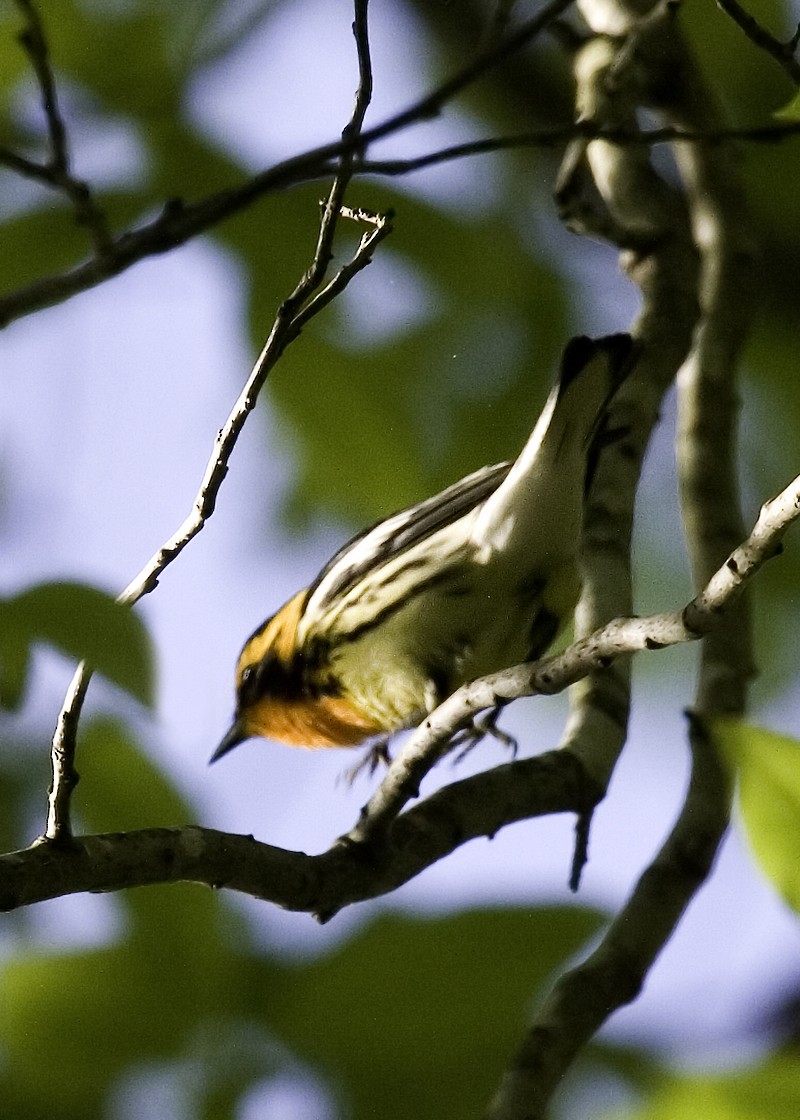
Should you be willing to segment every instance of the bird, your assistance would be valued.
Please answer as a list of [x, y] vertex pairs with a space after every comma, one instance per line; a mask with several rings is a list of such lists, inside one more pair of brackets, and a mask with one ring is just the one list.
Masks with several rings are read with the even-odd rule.
[[637, 346], [628, 334], [571, 338], [563, 353], [558, 376], [519, 458], [479, 469], [434, 496], [390, 516], [354, 537], [333, 556], [310, 586], [299, 591], [249, 636], [240, 653], [236, 673], [235, 719], [209, 761], [217, 761], [246, 739], [257, 737], [308, 748], [351, 747], [416, 726], [460, 686], [483, 675], [542, 657], [572, 616], [580, 588], [577, 562], [585, 498], [601, 449], [614, 438], [608, 424], [608, 405], [636, 362]]

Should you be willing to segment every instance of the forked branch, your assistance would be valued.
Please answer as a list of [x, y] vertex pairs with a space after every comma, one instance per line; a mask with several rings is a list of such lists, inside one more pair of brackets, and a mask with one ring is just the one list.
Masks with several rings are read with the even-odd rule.
[[[119, 596], [119, 602], [131, 606], [155, 588], [163, 572], [203, 528], [213, 513], [237, 440], [268, 376], [288, 345], [297, 338], [305, 324], [347, 286], [351, 279], [369, 263], [378, 244], [391, 232], [391, 222], [387, 216], [369, 216], [369, 228], [353, 256], [323, 288], [331, 255], [331, 247], [342, 208], [344, 193], [351, 177], [348, 157], [344, 156], [323, 208], [317, 243], [312, 262], [293, 292], [279, 308], [268, 338], [228, 418], [218, 432], [195, 500], [187, 517]], [[77, 731], [84, 699], [92, 675], [89, 665], [79, 664], [59, 715], [51, 749], [52, 782], [48, 797], [48, 815], [42, 841], [68, 843], [71, 837], [70, 798], [77, 780], [74, 763]], [[344, 132], [357, 136], [361, 128], [371, 92], [371, 73], [366, 18], [368, 0], [356, 0], [354, 29], [359, 59], [359, 82], [353, 112]]]

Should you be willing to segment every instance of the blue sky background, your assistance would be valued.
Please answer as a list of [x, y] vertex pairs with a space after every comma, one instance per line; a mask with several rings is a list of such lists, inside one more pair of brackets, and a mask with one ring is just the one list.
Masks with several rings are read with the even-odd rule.
[[[246, 333], [243, 279], [236, 262], [207, 237], [171, 254], [144, 262], [94, 291], [12, 325], [2, 335], [3, 377], [0, 381], [0, 532], [0, 580], [6, 593], [40, 579], [75, 578], [118, 592], [187, 514], [217, 432], [254, 360]], [[101, 681], [93, 682], [88, 712], [114, 710], [136, 719], [145, 743], [197, 806], [197, 822], [308, 851], [320, 851], [352, 824], [370, 786], [362, 778], [352, 790], [336, 779], [353, 760], [346, 752], [310, 753], [252, 741], [210, 770], [206, 762], [231, 715], [234, 660], [247, 633], [309, 579], [354, 527], [321, 522], [300, 537], [285, 530], [279, 512], [293, 469], [293, 442], [265, 396], [237, 446], [216, 514], [140, 608], [158, 648], [159, 693], [155, 714], [143, 713]], [[655, 968], [639, 1002], [615, 1016], [606, 1032], [616, 1038], [646, 1037], [689, 1064], [723, 1063], [740, 1050], [754, 1010], [800, 979], [798, 924], [760, 876], [735, 834], [725, 845], [718, 867]], [[350, 112], [355, 70], [348, 3], [308, 0], [278, 14], [238, 56], [196, 91], [194, 110], [206, 128], [254, 169], [336, 135]], [[591, 855], [579, 900], [614, 908], [621, 902], [672, 823], [688, 772], [682, 711], [690, 699], [694, 650], [659, 653], [640, 665], [631, 740], [592, 832]], [[517, 824], [491, 841], [474, 842], [388, 898], [349, 910], [329, 927], [246, 899], [237, 899], [257, 939], [287, 951], [320, 951], [375, 909], [397, 906], [439, 910], [490, 902], [566, 900], [573, 822], [566, 818]], [[375, 120], [407, 101], [426, 85], [427, 58], [419, 57], [414, 17], [401, 5], [374, 4]], [[635, 313], [636, 297], [617, 272], [613, 253], [569, 240], [577, 281], [586, 291], [585, 329], [602, 333], [624, 327]], [[425, 299], [409, 278], [379, 262], [354, 282], [346, 304], [360, 330], [389, 330], [400, 299], [406, 316], [424, 315]], [[36, 910], [42, 942], [86, 944], [111, 935], [115, 921], [113, 897], [56, 900]], [[641, 497], [639, 534], [671, 540], [677, 525], [663, 514], [674, 489], [669, 406], [655, 442]], [[398, 181], [398, 191], [417, 190], [444, 206], [476, 208], [491, 185], [491, 161], [470, 161]], [[44, 752], [72, 667], [53, 654], [41, 653], [26, 710], [9, 725], [36, 736]], [[504, 721], [528, 749], [552, 747], [559, 739], [566, 704], [559, 698], [516, 704]], [[84, 137], [78, 171], [111, 178], [136, 155], [135, 137]], [[467, 118], [456, 110], [414, 134], [415, 150], [465, 138]], [[772, 727], [789, 730], [797, 715], [795, 695], [769, 708]], [[502, 748], [483, 745], [460, 769], [464, 773], [493, 763]], [[643, 572], [641, 593], [648, 607], [679, 605], [662, 599]], [[568, 240], [550, 215], [542, 215], [557, 253]], [[412, 142], [401, 137], [391, 145], [396, 155]], [[429, 786], [450, 777], [447, 765]], [[273, 106], [266, 128], [261, 104]], [[366, 298], [370, 314], [356, 318]], [[31, 836], [42, 826], [32, 815]]]

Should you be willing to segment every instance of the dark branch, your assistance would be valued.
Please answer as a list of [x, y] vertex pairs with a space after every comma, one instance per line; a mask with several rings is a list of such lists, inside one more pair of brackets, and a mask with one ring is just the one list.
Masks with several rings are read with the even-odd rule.
[[579, 138], [588, 140], [599, 139], [615, 142], [622, 146], [650, 147], [662, 144], [678, 142], [715, 145], [734, 140], [761, 143], [777, 143], [785, 139], [800, 136], [800, 122], [791, 121], [759, 126], [713, 130], [691, 130], [669, 127], [641, 131], [621, 128], [602, 128], [589, 121], [579, 121], [564, 126], [504, 137], [489, 137], [463, 143], [418, 156], [404, 159], [363, 160], [357, 164], [357, 173], [393, 176], [406, 174], [439, 164], [472, 156], [527, 147], [555, 148]]
[[50, 165], [54, 171], [66, 174], [69, 170], [69, 159], [66, 129], [59, 108], [55, 82], [50, 62], [49, 51], [40, 18], [32, 0], [16, 0], [17, 4], [26, 20], [26, 26], [19, 36], [19, 40], [30, 58], [41, 92], [43, 108], [49, 137], [50, 155]]
[[800, 26], [793, 37], [786, 43], [780, 41], [759, 24], [736, 0], [717, 0], [718, 5], [740, 28], [751, 42], [776, 60], [781, 66], [796, 86], [800, 86], [800, 64], [795, 56], [800, 32]]
[[576, 760], [565, 752], [552, 751], [455, 782], [434, 794], [396, 820], [380, 844], [368, 849], [340, 843], [318, 856], [288, 851], [245, 837], [197, 827], [146, 830], [75, 838], [68, 846], [38, 843], [25, 850], [0, 856], [0, 910], [7, 911], [48, 899], [85, 891], [115, 891], [143, 885], [189, 881], [240, 891], [290, 910], [310, 912], [325, 921], [349, 904], [390, 892], [473, 838], [492, 836], [511, 823], [551, 813], [580, 812], [597, 800], [597, 791]]
[[[121, 273], [140, 259], [172, 250], [248, 206], [258, 198], [300, 183], [325, 178], [335, 171], [343, 157], [351, 157], [365, 151], [371, 143], [437, 115], [450, 100], [492, 68], [522, 48], [570, 6], [572, 0], [552, 0], [538, 14], [521, 25], [512, 35], [481, 53], [434, 90], [395, 115], [369, 129], [346, 128], [341, 139], [310, 150], [273, 166], [238, 186], [221, 191], [190, 205], [181, 200], [170, 200], [156, 219], [139, 229], [126, 232], [104, 244], [104, 253], [67, 271], [41, 279], [0, 299], [0, 327], [23, 315], [57, 303]], [[52, 175], [45, 174], [32, 162], [7, 150], [0, 150], [0, 161], [22, 173], [58, 187]], [[357, 35], [361, 89], [365, 89], [363, 42]]]
[[40, 18], [32, 0], [15, 0], [25, 19], [25, 27], [18, 37], [29, 57], [39, 86], [48, 136], [49, 158], [42, 165], [5, 149], [0, 151], [0, 161], [27, 177], [33, 178], [62, 192], [69, 199], [78, 222], [90, 232], [95, 254], [102, 258], [111, 248], [111, 239], [104, 213], [94, 199], [87, 183], [72, 174], [67, 132], [59, 107], [55, 80], [51, 64], [48, 46]]
[[[332, 254], [332, 244], [349, 176], [350, 154], [341, 156], [341, 168], [335, 176], [321, 218], [318, 240], [312, 263], [277, 313], [267, 341], [231, 413], [217, 435], [197, 496], [187, 517], [117, 599], [130, 607], [156, 587], [161, 574], [194, 538], [213, 514], [218, 494], [228, 470], [228, 464], [241, 431], [272, 368], [309, 319], [327, 305], [370, 260], [377, 245], [392, 230], [389, 220], [371, 216], [371, 233], [365, 235], [353, 257], [320, 292]], [[71, 840], [70, 801], [77, 779], [74, 763], [78, 725], [92, 671], [85, 663], [78, 665], [59, 715], [51, 746], [52, 781], [48, 794], [47, 821], [44, 834], [46, 840], [63, 846]], [[353, 114], [345, 131], [357, 137], [369, 102], [371, 82], [366, 24], [367, 0], [355, 0], [360, 79]]]
[[685, 909], [709, 873], [728, 824], [729, 782], [701, 726], [692, 720], [691, 733], [693, 767], [688, 793], [673, 831], [650, 866], [643, 873], [631, 895], [610, 926], [597, 949], [587, 959], [561, 977], [534, 1020], [487, 1113], [487, 1120], [506, 1120], [510, 1117], [544, 1118], [550, 1099], [578, 1053], [614, 1012], [637, 997], [650, 968], [670, 938]]

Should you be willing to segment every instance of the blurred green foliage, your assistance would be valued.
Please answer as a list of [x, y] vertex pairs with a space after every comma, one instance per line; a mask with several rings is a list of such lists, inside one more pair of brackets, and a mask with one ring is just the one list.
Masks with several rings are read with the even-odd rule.
[[[599, 926], [599, 915], [586, 910], [547, 908], [473, 912], [429, 921], [387, 914], [326, 958], [289, 964], [251, 948], [227, 900], [195, 886], [130, 891], [119, 899], [122, 929], [99, 949], [60, 951], [39, 947], [22, 917], [3, 969], [0, 1027], [0, 1112], [17, 1120], [81, 1120], [132, 1115], [124, 1095], [165, 1070], [173, 1093], [173, 1115], [215, 1120], [233, 1116], [245, 1091], [287, 1070], [313, 1070], [332, 1095], [337, 1116], [383, 1118], [474, 1116], [515, 1045], [535, 993]], [[491, 158], [496, 192], [479, 213], [466, 216], [385, 180], [355, 182], [348, 197], [353, 204], [397, 210], [396, 231], [380, 253], [412, 275], [425, 296], [425, 308], [387, 331], [353, 333], [346, 311], [334, 308], [308, 327], [276, 372], [269, 389], [299, 462], [289, 510], [296, 523], [325, 510], [359, 524], [428, 494], [468, 470], [513, 454], [531, 426], [566, 334], [586, 328], [585, 286], [578, 282], [581, 247], [563, 238], [554, 243], [532, 213], [546, 214], [558, 153], [533, 151]], [[149, 218], [171, 197], [192, 200], [243, 181], [250, 172], [200, 128], [191, 110], [192, 88], [291, 2], [215, 0], [50, 0], [40, 5], [71, 134], [89, 144], [97, 129], [126, 131], [138, 148], [129, 179], [97, 190], [116, 232]], [[742, 147], [742, 169], [762, 257], [757, 267], [762, 304], [748, 362], [745, 481], [760, 501], [797, 471], [795, 433], [800, 419], [796, 319], [800, 298], [799, 142]], [[105, 675], [144, 700], [150, 696], [151, 672], [145, 637], [132, 616], [89, 588], [36, 587], [0, 605], [1, 692], [7, 707], [20, 702], [33, 642], [48, 642], [76, 657], [88, 656]], [[248, 283], [249, 324], [254, 351], [311, 257], [321, 186], [309, 185], [261, 200], [210, 234], [236, 256]], [[122, 727], [103, 722], [86, 729], [76, 810], [89, 830], [186, 823], [193, 812]], [[59, 196], [2, 172], [6, 201], [0, 213], [0, 291], [6, 292], [85, 260], [88, 240]], [[709, 3], [686, 5], [681, 18], [719, 98], [738, 125], [761, 124], [792, 99], [786, 77]], [[483, 78], [464, 98], [480, 136], [522, 130], [570, 118], [569, 70], [551, 44], [539, 44]], [[778, 1120], [796, 1116], [800, 1089], [794, 1064], [775, 1057], [753, 1072], [665, 1083], [640, 1119]], [[737, 753], [743, 808], [756, 850], [766, 842], [783, 871], [767, 870], [780, 882], [794, 851], [781, 848], [797, 800], [796, 781], [763, 772], [773, 748], [752, 737]], [[29, 63], [16, 39], [22, 21], [14, 4], [0, 8], [0, 146], [42, 156], [42, 133]], [[415, 10], [443, 74], [467, 58], [482, 34], [485, 5], [416, 2]], [[8, 847], [28, 839], [13, 808], [43, 789], [41, 767], [21, 768], [10, 750], [0, 777], [0, 828]], [[797, 584], [797, 563], [786, 560], [766, 572], [767, 646], [793, 633], [790, 595]], [[790, 38], [789, 6], [759, 3], [759, 19]], [[648, 545], [663, 570], [675, 563], [655, 540]], [[780, 679], [780, 649], [771, 649], [769, 680]], [[785, 426], [787, 439], [765, 438], [766, 427]]]
[[[286, 961], [251, 947], [226, 897], [194, 885], [131, 890], [117, 897], [121, 928], [101, 947], [64, 951], [24, 943], [6, 959], [2, 979], [4, 1015], [0, 1018], [0, 1108], [15, 1119], [93, 1120], [114, 1115], [112, 1105], [155, 1070], [170, 1071], [173, 1108], [183, 1099], [191, 1117], [231, 1117], [238, 1099], [250, 1086], [289, 1070], [316, 1070], [345, 1117], [370, 1118], [379, 1099], [386, 1120], [412, 1120], [430, 1109], [440, 1118], [463, 1117], [491, 1093], [499, 1069], [519, 1038], [534, 999], [555, 971], [600, 928], [602, 916], [579, 907], [518, 908], [474, 911], [435, 919], [388, 913], [366, 925], [352, 940], [322, 958]], [[88, 726], [81, 743], [81, 779], [75, 807], [84, 827], [92, 831], [188, 823], [192, 811], [121, 726], [104, 719]], [[597, 1061], [614, 1061], [606, 1052]]]
[[740, 1072], [714, 1076], [698, 1076], [666, 1079], [643, 1108], [632, 1113], [616, 1114], [617, 1120], [695, 1120], [702, 1116], [704, 1120], [794, 1120], [797, 1115], [797, 1103], [800, 1098], [800, 1064], [795, 1053], [787, 1052]]
[[714, 722], [713, 735], [736, 780], [739, 805], [751, 848], [762, 870], [792, 909], [800, 916], [800, 741], [735, 720], [723, 719]]

